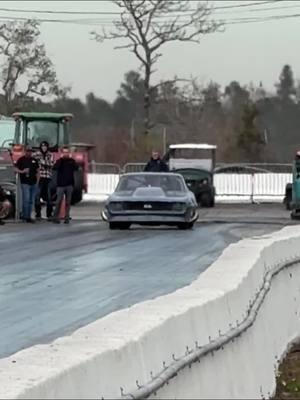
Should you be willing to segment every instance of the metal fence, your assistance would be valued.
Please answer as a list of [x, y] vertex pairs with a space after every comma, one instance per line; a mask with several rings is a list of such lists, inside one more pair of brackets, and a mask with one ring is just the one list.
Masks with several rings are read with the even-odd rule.
[[[292, 180], [292, 174], [261, 173], [259, 174], [219, 174], [215, 175], [215, 183], [217, 197], [216, 200], [220, 202], [243, 201], [247, 202], [260, 201], [282, 201], [284, 197], [286, 184]], [[95, 198], [111, 194], [115, 189], [118, 183], [120, 175], [118, 174], [90, 174], [88, 182], [89, 186], [89, 195], [91, 195]]]
[[218, 163], [216, 166], [215, 173], [292, 173], [292, 164], [276, 163], [236, 163], [232, 164], [228, 163]]
[[124, 165], [123, 170], [124, 173], [141, 172], [143, 171], [146, 165], [146, 163], [128, 163]]
[[[238, 173], [242, 174], [249, 173], [247, 174], [258, 173], [292, 173], [292, 164], [276, 163], [223, 163], [218, 163], [216, 166], [215, 173], [232, 173], [236, 174]], [[121, 168], [124, 173], [137, 172], [143, 172], [146, 163], [127, 163]]]
[[[237, 172], [233, 173], [229, 171], [234, 165], [223, 164], [222, 168], [226, 167], [226, 172], [220, 172], [215, 174], [214, 180], [217, 196], [216, 201], [239, 201], [252, 202], [256, 200], [278, 201], [282, 201], [285, 193], [286, 184], [292, 181], [292, 174], [285, 172], [270, 172], [268, 171], [258, 172], [259, 170], [268, 168], [280, 171], [291, 168], [290, 164], [234, 164], [235, 167], [242, 168]], [[127, 172], [138, 172], [144, 169], [145, 163], [127, 163], [122, 169], [118, 164], [108, 163], [90, 163], [90, 172], [88, 175], [88, 194], [96, 199], [111, 194], [115, 189], [118, 183], [120, 175]], [[0, 181], [15, 182], [15, 173], [11, 164], [0, 164]], [[248, 171], [249, 166], [253, 168], [252, 172]]]
[[121, 169], [120, 165], [112, 163], [97, 163], [92, 161], [89, 166], [89, 169], [90, 173], [95, 174], [119, 174], [121, 173]]

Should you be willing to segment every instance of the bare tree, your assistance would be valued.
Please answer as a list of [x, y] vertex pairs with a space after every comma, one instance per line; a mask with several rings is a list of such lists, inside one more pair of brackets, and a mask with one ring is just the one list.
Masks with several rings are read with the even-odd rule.
[[0, 83], [3, 93], [6, 113], [10, 113], [16, 106], [22, 107], [28, 97], [33, 96], [60, 95], [65, 91], [59, 85], [53, 65], [46, 53], [45, 46], [39, 42], [40, 36], [39, 23], [34, 20], [21, 21], [12, 21], [0, 25], [0, 63], [1, 67], [0, 76]]
[[106, 32], [104, 29], [102, 33], [92, 32], [93, 37], [100, 42], [109, 39], [125, 39], [128, 43], [116, 47], [116, 49], [129, 49], [139, 60], [144, 71], [144, 122], [145, 132], [147, 133], [151, 127], [150, 116], [151, 100], [151, 85], [150, 87], [151, 75], [155, 72], [154, 66], [162, 55], [161, 51], [163, 46], [171, 42], [192, 42], [199, 43], [202, 35], [214, 32], [222, 25], [210, 19], [213, 10], [208, 1], [170, 0], [112, 0], [121, 10], [119, 19], [113, 22], [114, 28], [111, 32]]

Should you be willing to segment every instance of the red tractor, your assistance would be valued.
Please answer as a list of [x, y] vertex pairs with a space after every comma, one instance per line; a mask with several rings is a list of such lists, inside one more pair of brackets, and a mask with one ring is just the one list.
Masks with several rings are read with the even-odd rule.
[[13, 140], [8, 140], [11, 142], [5, 145], [9, 145], [9, 149], [2, 147], [0, 150], [0, 157], [5, 163], [9, 162], [14, 163], [24, 154], [25, 145], [30, 145], [34, 150], [38, 150], [41, 142], [47, 141], [56, 161], [61, 155], [62, 146], [67, 146], [70, 148], [72, 157], [76, 160], [80, 167], [75, 177], [75, 184], [72, 201], [73, 204], [79, 203], [82, 199], [83, 193], [88, 191], [89, 150], [94, 145], [72, 143], [70, 136], [70, 123], [73, 118], [73, 114], [63, 113], [49, 113], [27, 112], [18, 112], [13, 114], [13, 120], [15, 127]]

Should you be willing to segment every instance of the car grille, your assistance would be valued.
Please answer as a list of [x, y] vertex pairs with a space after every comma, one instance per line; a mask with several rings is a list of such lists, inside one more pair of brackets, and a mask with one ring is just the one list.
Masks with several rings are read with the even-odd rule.
[[165, 202], [144, 202], [138, 201], [140, 202], [125, 202], [123, 205], [123, 209], [129, 211], [142, 211], [140, 210], [152, 212], [153, 211], [172, 211], [173, 209], [173, 203]]

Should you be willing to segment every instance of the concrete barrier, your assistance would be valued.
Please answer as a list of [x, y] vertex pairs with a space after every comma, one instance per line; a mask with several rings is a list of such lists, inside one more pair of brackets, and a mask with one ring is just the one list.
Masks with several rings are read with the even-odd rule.
[[[112, 314], [48, 345], [40, 345], [22, 351], [6, 359], [0, 360], [0, 398], [29, 398], [54, 399], [73, 398], [114, 399], [120, 397], [131, 398], [130, 393], [138, 396], [137, 391], [156, 387], [156, 398], [165, 399], [176, 398], [219, 399], [223, 398], [246, 399], [268, 397], [275, 391], [275, 374], [278, 363], [290, 343], [297, 338], [300, 332], [300, 236], [298, 227], [288, 227], [276, 233], [258, 238], [246, 239], [227, 248], [219, 259], [192, 284], [173, 293]], [[213, 345], [223, 338], [231, 339], [214, 353], [210, 351], [196, 362], [191, 360], [189, 365], [183, 365], [182, 360], [187, 357], [192, 360], [193, 353]], [[240, 331], [239, 337], [229, 337], [237, 325]], [[169, 382], [162, 387], [164, 377], [171, 371]], [[245, 322], [254, 315], [252, 325], [246, 329]], [[255, 303], [259, 308], [253, 309]]]

